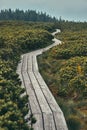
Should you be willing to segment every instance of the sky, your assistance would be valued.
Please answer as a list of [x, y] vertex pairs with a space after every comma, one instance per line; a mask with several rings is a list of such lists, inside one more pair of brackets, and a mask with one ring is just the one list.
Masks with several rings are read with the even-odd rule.
[[29, 9], [32, 10], [41, 11], [45, 12], [50, 15], [52, 16], [56, 16], [54, 17], [59, 18], [61, 16], [62, 19], [68, 20], [71, 21], [69, 20], [80, 21], [87, 21], [87, 0], [0, 0], [0, 10], [2, 9], [6, 9], [10, 8], [13, 9], [13, 10], [17, 8], [25, 10]]

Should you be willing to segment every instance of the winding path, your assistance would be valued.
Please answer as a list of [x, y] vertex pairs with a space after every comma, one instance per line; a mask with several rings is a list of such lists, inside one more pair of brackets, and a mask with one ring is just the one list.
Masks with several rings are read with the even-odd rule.
[[[30, 109], [37, 121], [33, 126], [34, 130], [68, 130], [67, 127], [63, 114], [60, 108], [56, 102], [48, 87], [42, 77], [40, 73], [39, 72], [37, 61], [37, 59], [36, 57], [54, 46], [55, 46], [61, 43], [61, 41], [60, 41], [55, 38], [53, 39], [54, 43], [53, 44], [45, 48], [28, 53], [21, 56], [21, 60], [19, 64], [18, 63], [17, 73], [18, 73], [20, 78], [22, 82], [22, 87], [23, 85], [26, 89], [26, 91], [29, 96], [29, 105]], [[60, 31], [60, 30], [57, 29], [56, 32], [52, 33], [52, 35], [54, 35]]]

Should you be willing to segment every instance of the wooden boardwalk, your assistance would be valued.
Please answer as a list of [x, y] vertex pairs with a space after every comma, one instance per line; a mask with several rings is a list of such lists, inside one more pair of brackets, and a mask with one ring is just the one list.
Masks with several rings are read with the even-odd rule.
[[[37, 121], [33, 126], [34, 130], [68, 130], [67, 127], [63, 114], [60, 108], [56, 102], [48, 87], [42, 77], [40, 73], [39, 72], [37, 60], [37, 56], [41, 54], [45, 51], [46, 51], [54, 46], [55, 46], [61, 43], [60, 41], [54, 38], [53, 40], [54, 42], [55, 43], [45, 48], [28, 53], [21, 56], [21, 60], [19, 64], [18, 63], [17, 73], [18, 73], [20, 78], [22, 82], [22, 87], [23, 85], [26, 89], [26, 92], [29, 96], [29, 105], [30, 109]], [[57, 31], [52, 34], [54, 35], [60, 30], [57, 30]]]

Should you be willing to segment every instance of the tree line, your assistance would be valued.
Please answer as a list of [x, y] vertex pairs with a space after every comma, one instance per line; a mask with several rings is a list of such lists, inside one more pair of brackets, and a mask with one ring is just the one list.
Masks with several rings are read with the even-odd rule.
[[31, 21], [35, 21], [33, 22], [37, 21], [42, 22], [40, 21], [49, 22], [55, 22], [58, 20], [54, 17], [51, 17], [51, 16], [45, 13], [41, 12], [37, 12], [34, 10], [29, 10], [29, 9], [25, 11], [17, 9], [16, 10], [6, 9], [5, 10], [1, 10], [0, 13], [0, 20], [18, 20]]

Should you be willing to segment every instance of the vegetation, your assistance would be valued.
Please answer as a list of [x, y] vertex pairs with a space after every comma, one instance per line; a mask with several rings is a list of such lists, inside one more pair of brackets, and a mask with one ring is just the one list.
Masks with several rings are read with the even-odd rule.
[[59, 28], [59, 30], [60, 28], [62, 32], [67, 31], [76, 31], [87, 30], [87, 22], [79, 22], [67, 21], [60, 19], [59, 20], [59, 21], [55, 23], [55, 26]]
[[62, 40], [62, 43], [46, 52], [42, 55], [38, 57], [39, 63], [39, 67], [42, 74], [50, 89], [55, 97], [57, 101], [64, 113], [67, 123], [69, 130], [86, 130], [87, 128], [87, 27], [86, 25], [87, 23], [83, 23], [65, 22], [63, 21], [59, 24], [58, 22], [57, 25], [63, 31], [57, 35], [55, 36], [59, 39]]
[[1, 10], [0, 13], [0, 20], [18, 20], [31, 21], [38, 22], [36, 21], [43, 22], [41, 21], [46, 22], [55, 22], [58, 20], [54, 17], [52, 17], [48, 15], [45, 13], [41, 12], [37, 12], [34, 10], [27, 10], [25, 11], [17, 9], [14, 11], [10, 9], [7, 10], [6, 8], [5, 10]]
[[[52, 43], [52, 35], [47, 31], [48, 30], [52, 31], [54, 25], [49, 23], [35, 23], [8, 21], [3, 21], [1, 22], [0, 23], [0, 130], [29, 130], [33, 129], [28, 127], [26, 123], [27, 123], [25, 119], [24, 118], [27, 113], [28, 113], [29, 109], [27, 105], [26, 105], [28, 102], [28, 97], [26, 94], [25, 96], [21, 95], [25, 92], [25, 89], [21, 87], [21, 82], [16, 72], [17, 65], [20, 59], [20, 55], [26, 52], [28, 52], [35, 49], [44, 47]], [[32, 116], [30, 116], [31, 127], [34, 122], [36, 122], [35, 118]], [[46, 30], [45, 29], [46, 27], [48, 29]]]
[[[18, 63], [20, 60], [20, 55], [27, 52], [41, 48], [45, 47], [52, 43], [52, 38], [54, 37], [50, 34], [56, 27], [61, 28], [62, 32], [55, 37], [62, 39], [63, 43], [57, 47], [55, 47], [43, 55], [39, 57], [40, 63], [40, 69], [42, 73], [44, 78], [49, 86], [65, 115], [69, 129], [70, 130], [77, 130], [81, 129], [82, 130], [86, 130], [87, 128], [86, 124], [87, 122], [87, 66], [87, 35], [86, 37], [87, 29], [87, 23], [77, 23], [61, 21], [56, 22], [56, 19], [49, 16], [44, 13], [36, 13], [36, 11], [32, 11], [28, 10], [28, 11], [17, 10], [13, 11], [10, 9], [8, 10], [2, 10], [0, 14], [1, 20], [10, 20], [8, 21], [0, 21], [0, 130], [33, 130], [32, 126], [37, 120], [32, 116], [34, 115], [30, 115], [29, 120], [31, 124], [30, 129], [27, 125], [27, 120], [23, 118], [28, 114], [29, 109], [27, 105], [28, 101], [28, 95], [22, 96], [26, 90], [21, 87], [21, 82], [18, 75], [16, 74], [16, 70]], [[29, 22], [17, 21], [15, 20], [38, 21], [40, 22]], [[46, 21], [55, 21], [55, 23], [47, 23]], [[39, 21], [45, 21], [44, 23]], [[16, 21], [9, 21], [14, 20]]]

